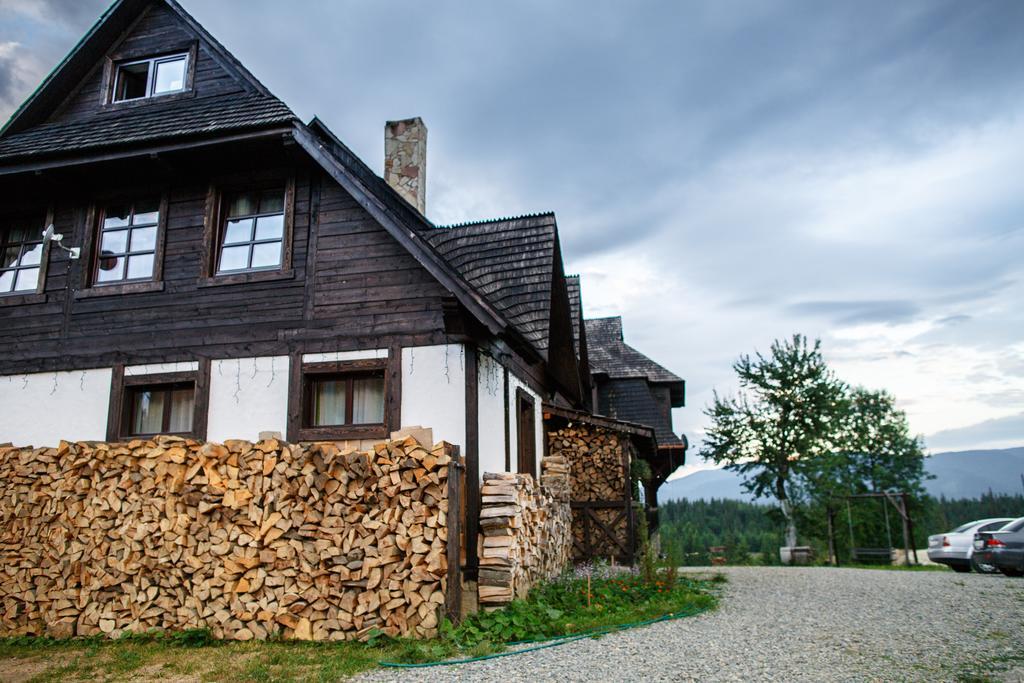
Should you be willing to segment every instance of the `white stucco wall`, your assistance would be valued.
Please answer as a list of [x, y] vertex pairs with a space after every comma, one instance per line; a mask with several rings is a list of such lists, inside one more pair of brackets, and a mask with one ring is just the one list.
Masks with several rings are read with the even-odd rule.
[[111, 368], [78, 371], [6, 376], [0, 378], [0, 443], [9, 442], [17, 446], [53, 447], [59, 444], [60, 440], [105, 440], [112, 376]]
[[462, 344], [402, 348], [402, 379], [401, 418], [403, 427], [417, 425], [432, 428], [434, 441], [444, 440], [465, 449], [465, 358]]
[[514, 374], [510, 373], [509, 380], [510, 438], [511, 467], [514, 472], [517, 468], [518, 438], [517, 415], [517, 389], [521, 389], [534, 398], [535, 418], [535, 452], [536, 458], [534, 470], [539, 476], [541, 471], [540, 462], [543, 457], [544, 449], [543, 409], [541, 397], [524, 382], [517, 378]]
[[207, 436], [209, 441], [220, 442], [229, 439], [257, 440], [260, 431], [276, 431], [286, 436], [287, 428], [289, 361], [288, 356], [266, 357], [215, 360], [211, 363], [208, 426]]
[[505, 404], [503, 391], [504, 383], [504, 369], [497, 361], [481, 353], [478, 364], [478, 396], [479, 452], [480, 474], [506, 472], [505, 464]]

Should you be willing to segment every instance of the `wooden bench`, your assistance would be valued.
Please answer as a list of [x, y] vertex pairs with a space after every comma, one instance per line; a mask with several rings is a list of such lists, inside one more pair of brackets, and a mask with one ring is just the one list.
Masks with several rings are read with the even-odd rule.
[[852, 548], [852, 558], [855, 563], [874, 564], [891, 564], [893, 561], [893, 548]]

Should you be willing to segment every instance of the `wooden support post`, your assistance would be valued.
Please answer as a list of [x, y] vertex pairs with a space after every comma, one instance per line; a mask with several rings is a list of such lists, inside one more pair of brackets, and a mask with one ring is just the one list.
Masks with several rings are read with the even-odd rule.
[[453, 447], [452, 460], [449, 466], [448, 485], [447, 575], [446, 584], [445, 608], [448, 619], [457, 624], [461, 617], [462, 605], [462, 592], [461, 547], [463, 528], [462, 510], [463, 482], [464, 465], [460, 456], [458, 446]]
[[914, 558], [914, 564], [918, 563], [917, 553], [913, 535], [913, 527], [909, 509], [908, 498], [907, 493], [901, 493], [902, 510], [904, 523], [904, 533], [905, 541], [909, 546], [906, 552], [906, 565], [911, 565], [910, 556], [912, 551]]
[[839, 559], [836, 547], [834, 527], [834, 511], [830, 504], [826, 509], [827, 517], [828, 543], [830, 558], [830, 563], [834, 566], [839, 567]]
[[480, 502], [479, 439], [479, 430], [478, 359], [476, 347], [466, 344], [465, 349], [465, 422], [466, 512], [466, 560], [465, 575], [467, 579], [473, 581], [477, 580], [479, 563], [478, 546]]

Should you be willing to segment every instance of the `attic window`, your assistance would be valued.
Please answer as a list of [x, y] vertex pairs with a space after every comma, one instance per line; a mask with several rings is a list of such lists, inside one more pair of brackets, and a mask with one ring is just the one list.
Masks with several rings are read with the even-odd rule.
[[135, 100], [179, 92], [186, 90], [186, 78], [188, 62], [188, 54], [173, 55], [123, 63], [117, 66], [116, 79], [112, 98], [114, 102]]

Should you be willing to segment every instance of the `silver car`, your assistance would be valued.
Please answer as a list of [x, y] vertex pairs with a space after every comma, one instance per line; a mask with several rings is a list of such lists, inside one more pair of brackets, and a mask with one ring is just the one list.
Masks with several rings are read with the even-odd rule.
[[931, 561], [949, 566], [956, 572], [969, 572], [972, 568], [979, 573], [995, 573], [999, 570], [994, 566], [975, 560], [973, 542], [975, 533], [997, 530], [1013, 520], [1009, 518], [989, 518], [966, 523], [947, 533], [930, 536], [928, 540], [928, 556]]

